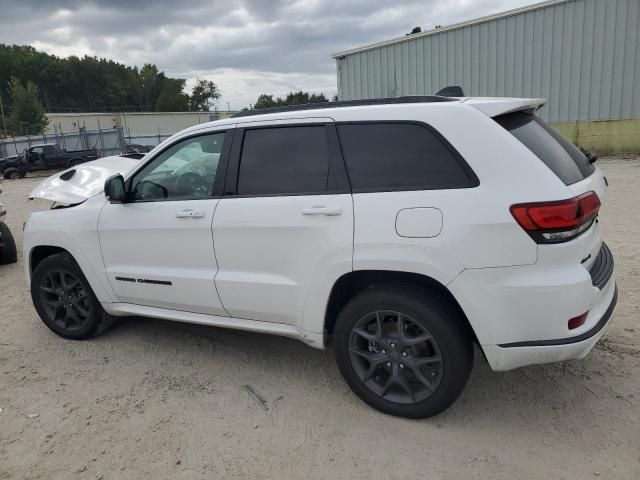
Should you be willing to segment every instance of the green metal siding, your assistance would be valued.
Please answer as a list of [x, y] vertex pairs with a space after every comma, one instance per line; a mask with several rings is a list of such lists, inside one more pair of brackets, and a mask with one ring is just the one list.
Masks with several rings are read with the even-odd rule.
[[337, 58], [338, 96], [342, 100], [391, 96], [432, 94], [447, 85], [461, 85], [468, 96], [486, 96], [543, 97], [550, 102], [540, 111], [544, 119], [554, 122], [640, 118], [640, 0], [568, 0], [563, 3], [543, 6], [510, 16], [499, 18], [373, 48]]

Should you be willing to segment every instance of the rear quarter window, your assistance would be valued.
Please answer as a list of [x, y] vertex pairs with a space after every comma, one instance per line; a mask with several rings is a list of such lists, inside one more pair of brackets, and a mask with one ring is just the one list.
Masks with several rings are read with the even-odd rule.
[[354, 192], [392, 191], [397, 190], [419, 190], [474, 187], [478, 185], [478, 180], [464, 160], [442, 136], [425, 124], [389, 122], [338, 124], [338, 131], [342, 150]]
[[551, 127], [533, 114], [529, 114], [522, 112], [517, 112], [496, 117], [495, 121], [508, 131], [530, 150], [559, 178], [567, 185], [576, 183], [591, 175], [595, 169], [594, 165], [590, 163], [586, 156], [574, 145], [569, 142]]

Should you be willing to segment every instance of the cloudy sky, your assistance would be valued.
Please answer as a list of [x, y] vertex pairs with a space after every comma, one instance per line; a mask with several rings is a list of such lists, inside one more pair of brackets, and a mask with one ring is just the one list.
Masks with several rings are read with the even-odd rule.
[[233, 110], [250, 104], [262, 93], [285, 94], [289, 91], [299, 89], [333, 95], [336, 91], [335, 62], [330, 55], [347, 49], [404, 35], [419, 24], [424, 31], [436, 25], [446, 25], [537, 2], [535, 0], [223, 0], [0, 0], [0, 43], [28, 44], [57, 56], [94, 55], [110, 58], [129, 65], [141, 65], [146, 62], [154, 63], [171, 76], [189, 79], [191, 83], [198, 77], [214, 80], [224, 93], [218, 108], [226, 109], [227, 101]]

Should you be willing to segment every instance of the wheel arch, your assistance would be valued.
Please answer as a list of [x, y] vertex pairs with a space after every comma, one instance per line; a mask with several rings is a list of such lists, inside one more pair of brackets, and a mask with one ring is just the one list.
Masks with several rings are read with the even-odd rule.
[[82, 157], [74, 157], [70, 159], [69, 160], [67, 165], [70, 169], [73, 165], [74, 167], [74, 162], [77, 162], [77, 164], [85, 163], [86, 161], [86, 159]]
[[458, 301], [444, 284], [430, 276], [414, 272], [383, 270], [358, 270], [346, 273], [336, 280], [331, 290], [327, 304], [324, 321], [324, 332], [325, 344], [329, 343], [334, 331], [338, 315], [344, 306], [355, 296], [366, 289], [385, 284], [405, 284], [415, 286], [432, 295], [437, 295], [455, 308], [460, 314], [476, 343], [478, 343], [474, 330], [466, 314]]
[[30, 287], [32, 275], [35, 269], [44, 259], [56, 254], [62, 253], [66, 253], [73, 258], [80, 268], [85, 276], [96, 296], [102, 302], [113, 302], [113, 296], [91, 264], [82, 250], [70, 241], [65, 241], [64, 235], [59, 232], [48, 231], [46, 237], [48, 238], [38, 238], [37, 234], [31, 236], [25, 243], [23, 251], [24, 265], [24, 271], [28, 287]]
[[32, 248], [29, 254], [28, 263], [28, 267], [30, 275], [31, 275], [39, 263], [46, 258], [56, 254], [62, 253], [66, 253], [73, 257], [73, 255], [67, 250], [63, 248], [58, 246], [48, 245], [39, 245]]

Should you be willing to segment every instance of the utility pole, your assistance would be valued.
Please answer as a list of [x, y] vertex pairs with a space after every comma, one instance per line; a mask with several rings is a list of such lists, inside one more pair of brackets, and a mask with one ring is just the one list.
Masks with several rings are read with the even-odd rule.
[[7, 137], [7, 133], [6, 124], [5, 120], [3, 106], [2, 101], [2, 97], [0, 94], [0, 114], [2, 118], [4, 136]]

